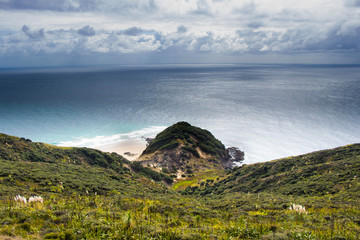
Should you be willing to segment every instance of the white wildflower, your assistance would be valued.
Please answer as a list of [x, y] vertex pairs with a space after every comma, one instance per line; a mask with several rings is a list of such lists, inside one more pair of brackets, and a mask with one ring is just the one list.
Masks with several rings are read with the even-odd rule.
[[27, 199], [24, 197], [20, 195], [16, 195], [14, 198], [14, 200], [24, 204], [26, 205], [27, 203]]
[[307, 214], [307, 212], [304, 206], [293, 204], [291, 204], [293, 205], [289, 207], [289, 210], [299, 212], [297, 213], [304, 214], [302, 213]]
[[35, 202], [33, 203], [38, 202], [43, 203], [43, 198], [40, 196], [33, 196], [29, 198], [29, 203]]

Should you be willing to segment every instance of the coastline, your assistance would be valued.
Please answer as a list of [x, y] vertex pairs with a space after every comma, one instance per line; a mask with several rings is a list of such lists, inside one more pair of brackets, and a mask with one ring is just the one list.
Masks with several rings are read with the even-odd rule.
[[147, 143], [146, 138], [153, 138], [160, 132], [164, 130], [167, 126], [150, 126], [130, 132], [124, 133], [119, 133], [111, 135], [106, 136], [106, 135], [90, 137], [91, 138], [82, 137], [78, 138], [68, 141], [61, 142], [56, 146], [88, 147], [89, 148], [97, 149], [104, 152], [114, 152], [122, 156], [131, 161], [137, 159], [145, 149]]
[[[99, 146], [94, 147], [92, 148], [97, 149], [106, 152], [114, 152], [126, 158], [127, 159], [132, 161], [137, 159], [145, 149], [146, 147], [146, 141], [143, 139], [130, 139], [132, 140], [123, 141], [115, 143], [107, 144]], [[126, 153], [131, 153], [129, 154], [124, 154]]]

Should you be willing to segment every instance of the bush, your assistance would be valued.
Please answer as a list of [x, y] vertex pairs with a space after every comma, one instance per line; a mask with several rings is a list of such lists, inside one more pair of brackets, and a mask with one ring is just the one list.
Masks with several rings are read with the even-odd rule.
[[173, 183], [173, 179], [169, 176], [165, 174], [154, 171], [152, 169], [145, 167], [144, 168], [140, 162], [133, 162], [129, 164], [134, 171], [139, 173], [146, 177], [147, 177], [155, 181], [164, 181], [169, 184]]
[[31, 230], [31, 225], [30, 224], [26, 222], [27, 223], [23, 223], [17, 226], [16, 228], [24, 230], [28, 232]]
[[75, 240], [75, 238], [74, 236], [71, 232], [67, 231], [68, 232], [63, 232], [49, 233], [44, 236], [44, 239], [48, 239], [63, 240]]

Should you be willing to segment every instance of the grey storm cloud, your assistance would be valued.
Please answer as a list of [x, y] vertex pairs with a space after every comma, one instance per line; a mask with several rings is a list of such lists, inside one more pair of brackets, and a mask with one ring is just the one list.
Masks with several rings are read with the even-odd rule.
[[29, 27], [26, 25], [25, 24], [22, 28], [22, 31], [31, 39], [40, 39], [45, 37], [44, 30], [45, 29], [40, 29], [37, 31], [31, 31]]
[[78, 34], [85, 36], [94, 36], [96, 33], [93, 27], [92, 27], [88, 25], [86, 26], [85, 26], [77, 31]]
[[4, 1], [0, 1], [0, 9], [20, 9], [39, 10], [62, 11], [86, 11], [90, 10], [95, 9], [96, 5], [96, 0], [30, 0], [6, 0]]

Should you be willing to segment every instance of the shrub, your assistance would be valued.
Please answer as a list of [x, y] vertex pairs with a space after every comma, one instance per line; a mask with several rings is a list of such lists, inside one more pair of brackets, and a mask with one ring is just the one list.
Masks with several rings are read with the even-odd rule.
[[28, 233], [31, 229], [31, 225], [30, 224], [26, 222], [27, 223], [23, 223], [19, 225], [15, 228], [20, 229], [27, 231]]
[[49, 233], [44, 236], [44, 239], [48, 239], [63, 240], [75, 240], [75, 238], [73, 234], [71, 232], [67, 231], [65, 232], [55, 232]]

